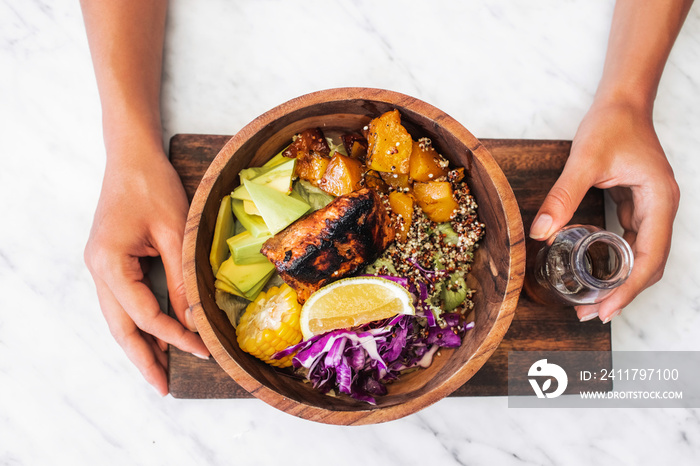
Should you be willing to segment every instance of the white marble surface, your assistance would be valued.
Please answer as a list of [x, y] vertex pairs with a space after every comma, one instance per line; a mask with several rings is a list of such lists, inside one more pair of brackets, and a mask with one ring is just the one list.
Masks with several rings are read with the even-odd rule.
[[[0, 6], [0, 296], [0, 465], [82, 464], [594, 464], [695, 464], [700, 453], [700, 410], [627, 409], [611, 410], [509, 410], [506, 398], [449, 398], [405, 419], [378, 426], [343, 428], [316, 424], [286, 415], [256, 400], [180, 400], [160, 397], [145, 383], [110, 337], [82, 258], [104, 166], [99, 104], [78, 1], [1, 1]], [[311, 91], [338, 86], [382, 87], [410, 94], [445, 110], [479, 137], [571, 138], [591, 99], [600, 75], [613, 1], [447, 2], [349, 1], [217, 1], [174, 0], [169, 14], [163, 95], [165, 136], [181, 132], [232, 134], [256, 116], [286, 100]], [[615, 350], [700, 350], [700, 277], [699, 273], [700, 163], [700, 10], [694, 6], [672, 54], [661, 85], [655, 113], [656, 126], [683, 192], [665, 278], [638, 298], [612, 325]]]

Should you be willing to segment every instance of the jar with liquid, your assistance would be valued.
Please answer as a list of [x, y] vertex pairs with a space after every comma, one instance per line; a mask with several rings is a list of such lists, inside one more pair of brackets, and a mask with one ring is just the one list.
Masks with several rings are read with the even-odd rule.
[[633, 264], [633, 255], [629, 244], [618, 235], [591, 225], [571, 225], [562, 229], [545, 242], [532, 241], [528, 246], [527, 257], [527, 269], [524, 287], [530, 298], [537, 302], [544, 304], [558, 303], [570, 305], [581, 305], [598, 303], [617, 287], [623, 284], [631, 272]]

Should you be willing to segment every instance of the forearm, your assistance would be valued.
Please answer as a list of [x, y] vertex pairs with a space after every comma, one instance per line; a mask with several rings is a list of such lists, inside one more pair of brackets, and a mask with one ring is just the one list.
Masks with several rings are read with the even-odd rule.
[[160, 104], [160, 92], [163, 45], [167, 0], [117, 0], [113, 1], [91, 0], [81, 0], [82, 8], [102, 106], [104, 138], [108, 156], [126, 156], [135, 145], [147, 145], [162, 152]]
[[677, 36], [692, 4], [692, 0], [618, 0], [615, 6], [603, 74], [596, 96], [596, 101], [622, 101], [640, 108], [650, 116], [657, 90], [666, 61]]

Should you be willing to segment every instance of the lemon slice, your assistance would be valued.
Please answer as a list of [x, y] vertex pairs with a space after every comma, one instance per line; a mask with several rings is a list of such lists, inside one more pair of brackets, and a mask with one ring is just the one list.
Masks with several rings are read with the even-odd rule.
[[348, 328], [391, 317], [400, 314], [414, 315], [413, 297], [405, 288], [389, 280], [376, 277], [353, 277], [339, 280], [320, 289], [310, 296], [303, 307], [300, 316], [300, 325], [304, 340], [316, 335], [337, 329]]

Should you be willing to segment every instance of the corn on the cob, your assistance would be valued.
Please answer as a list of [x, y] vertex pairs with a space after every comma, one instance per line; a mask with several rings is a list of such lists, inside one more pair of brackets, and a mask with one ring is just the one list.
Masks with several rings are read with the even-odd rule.
[[298, 302], [296, 292], [286, 284], [279, 287], [272, 287], [266, 292], [260, 292], [256, 299], [248, 305], [237, 327], [237, 340], [241, 349], [271, 365], [279, 367], [290, 367], [293, 354], [277, 360], [270, 357], [277, 352], [300, 342], [302, 337], [299, 321], [301, 306]]

